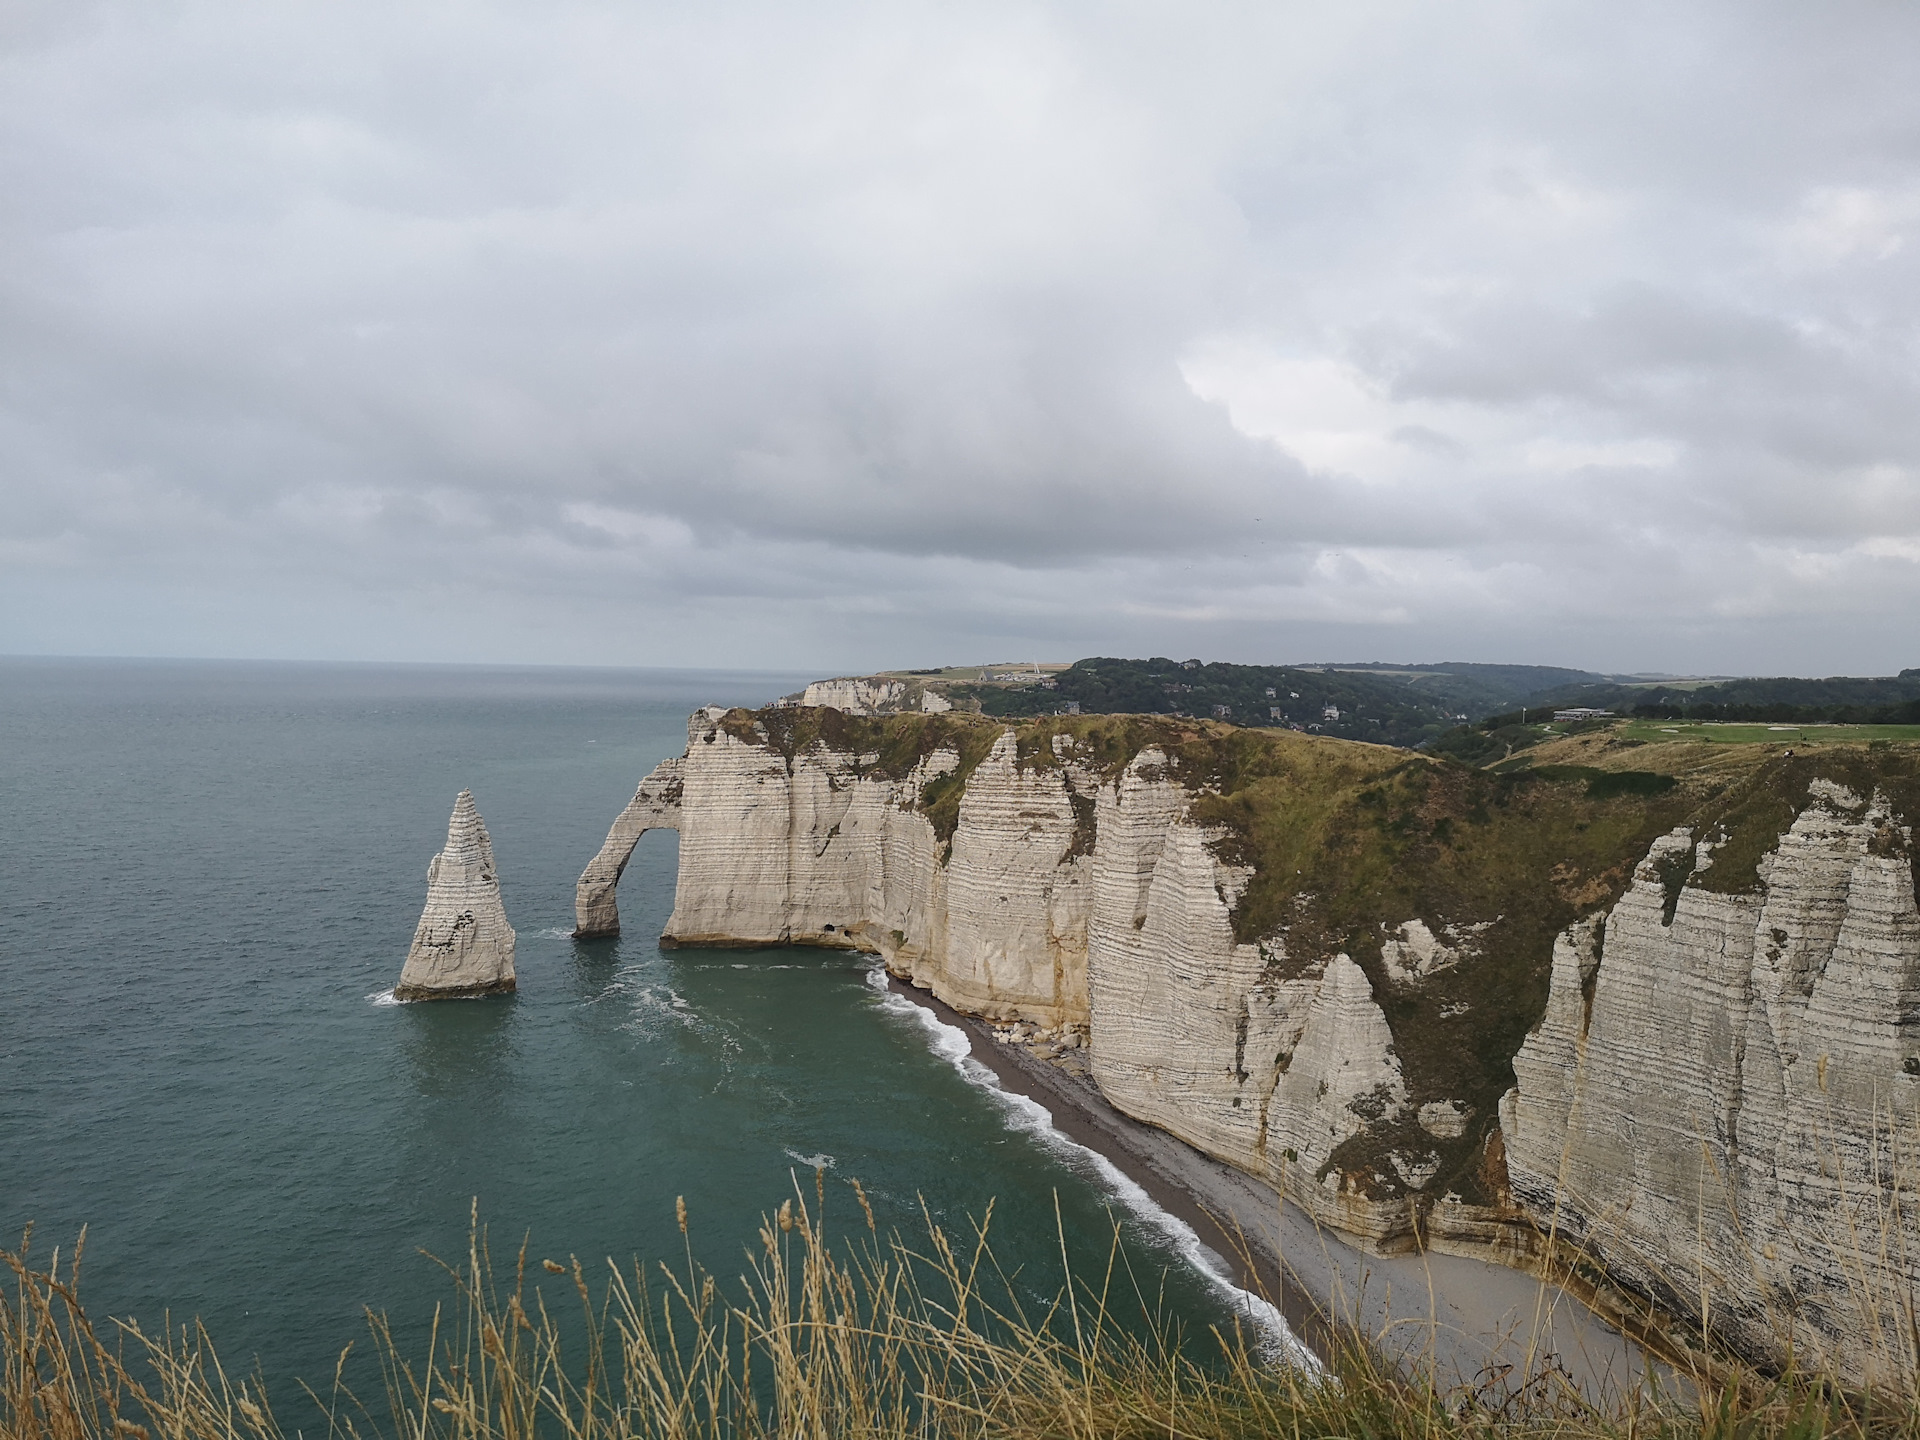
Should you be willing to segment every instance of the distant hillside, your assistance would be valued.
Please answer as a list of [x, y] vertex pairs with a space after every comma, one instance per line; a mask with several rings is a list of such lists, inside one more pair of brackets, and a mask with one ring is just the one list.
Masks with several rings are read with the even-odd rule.
[[1652, 717], [1783, 723], [1906, 723], [1920, 720], [1920, 668], [1911, 668], [1891, 677], [1750, 677], [1705, 683], [1669, 682], [1626, 684], [1605, 680], [1566, 684], [1530, 697], [1529, 706], [1582, 706]]
[[786, 702], [831, 705], [865, 714], [954, 707], [1009, 719], [1063, 713], [1168, 715], [1220, 719], [1253, 728], [1289, 728], [1368, 742], [1427, 748], [1478, 764], [1503, 757], [1542, 738], [1521, 722], [1551, 717], [1526, 713], [1587, 706], [1625, 716], [1780, 723], [1920, 723], [1920, 667], [1889, 677], [1651, 679], [1608, 675], [1563, 667], [1446, 662], [1415, 664], [1369, 662], [1263, 666], [1162, 658], [1092, 657], [1071, 664], [939, 667], [825, 681]]
[[1546, 691], [1584, 685], [1609, 683], [1617, 678], [1565, 667], [1447, 662], [1413, 665], [1366, 662], [1324, 666], [1328, 669], [1407, 678], [1409, 686], [1473, 718], [1534, 702], [1534, 698]]
[[1051, 713], [1077, 706], [1080, 712], [1182, 715], [1224, 718], [1240, 725], [1292, 727], [1352, 739], [1416, 747], [1460, 724], [1528, 702], [1540, 690], [1609, 681], [1607, 676], [1558, 667], [1481, 665], [1459, 662], [1424, 665], [1356, 664], [1352, 665], [1264, 666], [1211, 662], [1100, 657], [1081, 660], [1040, 684], [1003, 686], [954, 684], [944, 688], [954, 700], [977, 702], [986, 714], [1013, 717]]

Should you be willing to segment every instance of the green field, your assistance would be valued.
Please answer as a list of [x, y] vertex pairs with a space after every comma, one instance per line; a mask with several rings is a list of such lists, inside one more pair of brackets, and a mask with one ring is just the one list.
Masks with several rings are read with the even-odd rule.
[[1920, 725], [1771, 725], [1760, 723], [1741, 723], [1634, 720], [1620, 727], [1615, 733], [1622, 738], [1654, 743], [1677, 740], [1692, 740], [1728, 744], [1778, 744], [1791, 746], [1839, 743], [1863, 743], [1873, 741], [1920, 741]]

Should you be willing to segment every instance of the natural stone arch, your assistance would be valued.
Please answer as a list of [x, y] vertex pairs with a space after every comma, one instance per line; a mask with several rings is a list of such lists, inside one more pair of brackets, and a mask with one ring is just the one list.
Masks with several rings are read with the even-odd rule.
[[620, 932], [616, 895], [617, 885], [641, 836], [651, 829], [679, 830], [682, 789], [683, 759], [678, 757], [664, 761], [640, 783], [633, 799], [616, 820], [600, 850], [580, 876], [576, 888], [576, 938], [616, 937]]

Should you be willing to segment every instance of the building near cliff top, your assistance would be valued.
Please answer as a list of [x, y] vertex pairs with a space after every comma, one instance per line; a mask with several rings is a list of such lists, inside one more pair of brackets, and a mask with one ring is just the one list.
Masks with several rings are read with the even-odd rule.
[[467, 998], [516, 989], [514, 955], [516, 936], [505, 914], [488, 831], [468, 790], [463, 789], [455, 800], [445, 847], [429, 862], [427, 899], [394, 994], [400, 1000]]
[[1554, 710], [1553, 719], [1557, 722], [1566, 722], [1600, 718], [1611, 718], [1613, 714], [1611, 710], [1581, 707]]

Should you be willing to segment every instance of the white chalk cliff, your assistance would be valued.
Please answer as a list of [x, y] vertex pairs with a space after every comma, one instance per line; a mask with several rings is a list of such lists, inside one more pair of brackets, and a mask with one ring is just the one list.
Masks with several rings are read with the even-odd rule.
[[[1123, 763], [1103, 761], [1071, 734], [1048, 734], [1024, 755], [1016, 730], [950, 729], [906, 761], [818, 740], [784, 750], [771, 716], [712, 710], [692, 716], [687, 751], [650, 775], [580, 882], [580, 934], [616, 929], [612, 888], [640, 832], [663, 825], [680, 830], [679, 874], [665, 944], [833, 944], [878, 954], [890, 971], [975, 1016], [1089, 1026], [1092, 1076], [1114, 1105], [1267, 1182], [1319, 1218], [1380, 1247], [1410, 1242], [1416, 1225], [1433, 1241], [1513, 1258], [1535, 1253], [1546, 1230], [1586, 1247], [1623, 1283], [1682, 1311], [1710, 1291], [1712, 1325], [1753, 1354], [1777, 1356], [1782, 1335], [1858, 1374], [1920, 1372], [1898, 1322], [1920, 1285], [1920, 1212], [1911, 1201], [1920, 1130], [1920, 937], [1909, 829], [1883, 799], [1818, 780], [1749, 894], [1709, 889], [1715, 839], [1678, 832], [1655, 841], [1623, 895], [1553, 941], [1545, 1013], [1512, 1062], [1517, 1083], [1499, 1109], [1415, 1084], [1388, 1016], [1477, 965], [1493, 915], [1380, 915], [1378, 960], [1330, 943], [1292, 955], [1285, 925], [1251, 942], [1236, 935], [1235, 910], [1254, 876], [1195, 814], [1198, 796], [1151, 744]], [[930, 812], [964, 765], [960, 735], [979, 736], [955, 811]], [[1466, 1165], [1485, 1178], [1475, 1204], [1452, 1192]]]
[[1773, 1354], [1788, 1335], [1802, 1356], [1865, 1379], [1914, 1375], [1913, 1297], [1920, 1292], [1920, 1217], [1913, 1202], [1920, 1130], [1920, 936], [1909, 828], [1883, 802], [1816, 779], [1808, 803], [1764, 862], [1756, 892], [1722, 894], [1676, 878], [1711, 873], [1713, 844], [1681, 830], [1659, 841], [1605, 921], [1576, 927], [1555, 948], [1549, 1010], [1514, 1062], [1518, 1085], [1501, 1107], [1513, 1193], [1534, 1213], [1598, 1255], [1617, 1276], [1697, 1319], [1703, 1292], [1712, 1295], [1707, 1321], [1749, 1351]]
[[427, 899], [394, 994], [401, 1000], [468, 997], [515, 989], [514, 959], [515, 935], [505, 915], [489, 834], [468, 790], [461, 790], [453, 808], [445, 848], [429, 862]]
[[1015, 764], [1011, 731], [998, 741], [967, 784], [950, 848], [916, 805], [926, 785], [959, 765], [957, 751], [937, 748], [896, 779], [871, 773], [878, 757], [813, 748], [790, 759], [758, 737], [743, 738], [722, 724], [722, 712], [696, 713], [681, 774], [679, 879], [665, 940], [693, 944], [813, 943], [861, 948], [882, 954], [892, 967], [974, 1014], [1055, 1022], [1085, 1016], [1085, 868], [1068, 855], [1075, 838], [1075, 808], [1060, 776], [1023, 770]]
[[918, 680], [904, 681], [882, 677], [843, 677], [810, 683], [805, 690], [780, 702], [784, 706], [808, 708], [829, 707], [850, 715], [865, 717], [909, 712], [944, 713], [955, 709], [939, 684]]
[[[878, 953], [892, 971], [969, 1014], [1048, 1025], [1091, 1022], [1093, 1076], [1117, 1106], [1288, 1190], [1317, 1214], [1379, 1241], [1409, 1234], [1412, 1216], [1404, 1201], [1376, 1206], [1332, 1160], [1343, 1141], [1409, 1113], [1389, 1028], [1364, 971], [1343, 954], [1282, 980], [1272, 964], [1283, 946], [1235, 943], [1230, 911], [1247, 874], [1215, 857], [1209, 831], [1186, 820], [1191, 794], [1167, 774], [1165, 755], [1148, 748], [1113, 778], [1102, 778], [1064, 735], [1022, 764], [1013, 729], [1003, 730], [967, 778], [951, 840], [943, 840], [919, 802], [928, 784], [961, 764], [955, 748], [937, 748], [895, 778], [875, 772], [879, 757], [813, 745], [789, 757], [772, 744], [759, 720], [711, 709], [692, 716], [686, 753], [652, 774], [580, 881], [579, 933], [607, 933], [613, 917], [611, 882], [644, 827], [674, 824], [681, 834], [675, 902], [664, 944], [819, 944]], [[1419, 1143], [1386, 1157], [1403, 1185], [1432, 1162]]]

